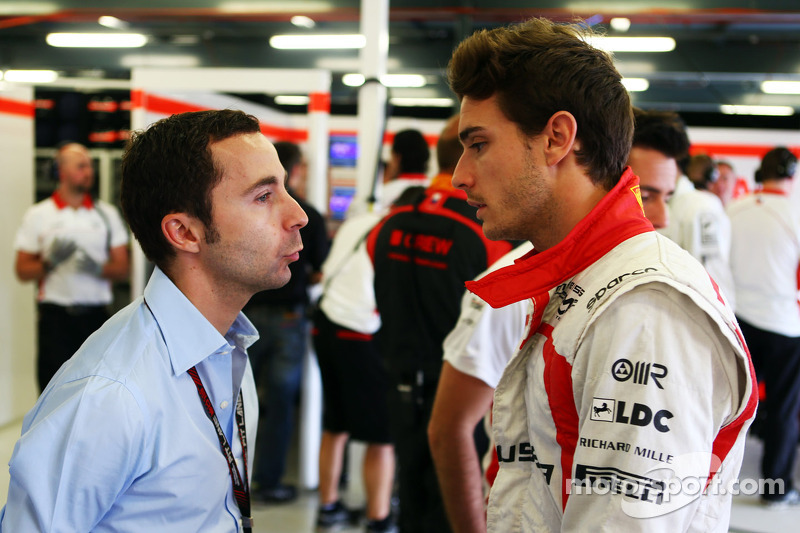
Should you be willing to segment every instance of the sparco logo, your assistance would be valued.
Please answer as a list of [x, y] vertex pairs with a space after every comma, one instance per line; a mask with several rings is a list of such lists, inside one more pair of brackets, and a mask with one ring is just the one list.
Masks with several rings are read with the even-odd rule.
[[652, 424], [657, 431], [664, 433], [671, 431], [665, 422], [674, 416], [671, 412], [665, 409], [654, 411], [646, 405], [634, 402], [631, 408], [627, 408], [626, 401], [603, 398], [593, 398], [590, 420], [597, 421], [627, 424], [642, 427]]
[[638, 269], [631, 272], [623, 274], [611, 280], [603, 287], [599, 289], [587, 303], [587, 309], [592, 309], [595, 304], [605, 295], [607, 291], [612, 289], [623, 281], [625, 277], [641, 275], [650, 272], [657, 271], [657, 268], [653, 267], [646, 267], [648, 268]]
[[651, 378], [657, 387], [663, 390], [664, 388], [659, 380], [666, 377], [668, 370], [666, 366], [656, 363], [637, 362], [634, 364], [626, 358], [616, 360], [612, 366], [612, 375], [616, 381], [622, 382], [631, 381], [636, 384], [647, 385]]

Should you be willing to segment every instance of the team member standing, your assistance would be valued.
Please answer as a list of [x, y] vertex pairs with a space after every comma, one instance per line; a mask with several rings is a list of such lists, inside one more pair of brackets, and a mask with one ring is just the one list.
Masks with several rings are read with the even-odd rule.
[[401, 531], [410, 533], [447, 532], [449, 528], [428, 444], [427, 427], [441, 370], [442, 342], [457, 321], [465, 281], [473, 278], [512, 248], [508, 242], [491, 242], [482, 235], [480, 225], [462, 193], [450, 185], [451, 174], [461, 152], [457, 139], [457, 122], [451, 119], [441, 135], [439, 145], [440, 171], [428, 189], [409, 205], [395, 207], [371, 232], [367, 239], [367, 249], [374, 267], [375, 298], [382, 323], [379, 335], [379, 349], [389, 376], [389, 396], [390, 422], [397, 452], [400, 508], [399, 525]]
[[672, 198], [669, 203], [671, 223], [669, 227], [661, 230], [663, 234], [669, 237], [700, 261], [722, 290], [722, 291], [735, 310], [735, 294], [730, 267], [730, 223], [720, 199], [707, 189], [718, 180], [719, 173], [715, 163], [708, 155], [698, 154], [689, 158], [685, 165], [685, 175], [679, 178]]
[[58, 369], [109, 316], [107, 307], [112, 301], [112, 281], [124, 280], [129, 273], [128, 232], [117, 210], [110, 204], [91, 198], [90, 192], [94, 183], [94, 173], [88, 150], [80, 144], [70, 143], [60, 147], [55, 157], [59, 183], [52, 196], [34, 205], [26, 213], [15, 240], [16, 257], [15, 268], [19, 280], [38, 282], [38, 342], [37, 377], [41, 392]]
[[[506, 365], [523, 337], [527, 303], [523, 300], [494, 310], [477, 296], [467, 291], [462, 300], [461, 314], [457, 325], [444, 342], [444, 364], [429, 429], [432, 450], [450, 521], [454, 531], [460, 533], [486, 531], [484, 500], [478, 460], [472, 440], [472, 433], [491, 405], [494, 390]], [[639, 178], [644, 213], [656, 229], [668, 225], [667, 202], [675, 188], [676, 179], [680, 175], [678, 162], [688, 154], [689, 142], [683, 121], [675, 113], [634, 109], [635, 124], [633, 143], [628, 163]], [[498, 467], [497, 454], [492, 446], [483, 463], [486, 486], [492, 485]], [[527, 242], [510, 252], [490, 268], [489, 272], [507, 266], [532, 248]]]
[[765, 442], [761, 464], [762, 478], [783, 482], [784, 494], [762, 494], [762, 501], [769, 506], [800, 505], [800, 495], [793, 485], [793, 473], [796, 462], [800, 409], [800, 311], [797, 300], [798, 288], [797, 274], [800, 269], [800, 218], [789, 197], [793, 186], [797, 159], [787, 148], [779, 147], [770, 151], [763, 157], [760, 169], [756, 172], [756, 181], [762, 185], [761, 189], [731, 204], [728, 210], [732, 226], [731, 264], [739, 305], [737, 313], [742, 330], [752, 353], [756, 373], [766, 386], [765, 419], [760, 432]]
[[157, 265], [143, 294], [105, 323], [58, 372], [22, 423], [22, 435], [11, 458], [8, 502], [0, 514], [0, 531], [11, 533], [27, 531], [251, 531], [248, 482], [258, 414], [256, 390], [246, 351], [258, 334], [240, 310], [255, 292], [284, 285], [290, 278], [289, 264], [297, 259], [302, 246], [298, 230], [307, 223], [306, 215], [283, 187], [285, 174], [272, 145], [262, 136], [258, 119], [236, 110], [183, 113], [159, 121], [133, 136], [122, 160], [122, 207], [127, 220], [145, 255]]
[[489, 238], [530, 239], [536, 252], [467, 286], [494, 307], [530, 298], [531, 308], [522, 346], [507, 366], [495, 392], [492, 426], [501, 466], [489, 497], [488, 531], [599, 531], [611, 524], [627, 531], [728, 531], [731, 491], [688, 492], [665, 499], [665, 482], [676, 476], [726, 483], [737, 479], [744, 449], [744, 438], [757, 404], [752, 368], [734, 317], [701, 265], [669, 240], [657, 234], [642, 212], [638, 181], [626, 164], [634, 131], [629, 97], [609, 56], [585, 42], [587, 35], [576, 27], [536, 18], [522, 24], [474, 34], [457, 47], [449, 67], [450, 85], [461, 101], [460, 135], [465, 148], [452, 182], [466, 192]]
[[260, 439], [255, 461], [253, 479], [257, 497], [267, 502], [279, 503], [296, 499], [296, 487], [282, 482], [285, 473], [288, 454], [294, 431], [295, 409], [299, 398], [303, 374], [303, 362], [307, 351], [309, 336], [309, 287], [320, 281], [322, 264], [328, 252], [328, 241], [324, 218], [316, 209], [299, 196], [288, 184], [305, 182], [306, 165], [300, 147], [291, 142], [276, 142], [274, 147], [287, 176], [287, 190], [306, 213], [308, 222], [300, 231], [304, 247], [298, 259], [290, 265], [291, 279], [282, 288], [256, 293], [243, 310], [259, 332], [260, 338], [248, 351], [261, 401], [260, 408]]
[[379, 184], [378, 195], [379, 205], [388, 209], [405, 189], [414, 186], [427, 186], [430, 181], [427, 175], [430, 150], [425, 138], [420, 131], [413, 129], [407, 129], [396, 133], [393, 139], [389, 160], [384, 170], [383, 181]]

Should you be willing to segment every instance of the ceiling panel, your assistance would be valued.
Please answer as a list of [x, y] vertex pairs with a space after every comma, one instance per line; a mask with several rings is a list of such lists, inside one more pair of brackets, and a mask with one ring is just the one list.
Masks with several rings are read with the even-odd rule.
[[[427, 75], [431, 84], [419, 91], [427, 95], [451, 96], [443, 77], [452, 48], [475, 29], [488, 28], [539, 15], [569, 22], [579, 15], [599, 30], [614, 34], [607, 26], [611, 16], [626, 16], [633, 22], [627, 35], [671, 35], [678, 41], [674, 52], [618, 54], [615, 61], [625, 77], [646, 77], [650, 82], [649, 90], [632, 95], [637, 106], [668, 108], [687, 113], [717, 113], [721, 104], [791, 105], [800, 111], [800, 97], [762, 94], [759, 83], [766, 79], [800, 79], [800, 6], [797, 0], [749, 1], [690, 0], [670, 2], [669, 7], [648, 1], [599, 2], [595, 1], [393, 0], [390, 5], [390, 31], [389, 68], [391, 72], [418, 72]], [[356, 32], [359, 27], [359, 2], [355, 0], [183, 1], [177, 0], [137, 1], [132, 9], [130, 0], [32, 0], [25, 2], [0, 1], [0, 69], [52, 68], [67, 76], [102, 76], [125, 80], [132, 65], [149, 64], [165, 56], [198, 66], [221, 67], [331, 68], [334, 72], [333, 102], [340, 106], [355, 105], [357, 91], [340, 83], [341, 74], [358, 71], [357, 51], [281, 51], [270, 48], [268, 38], [275, 33], [328, 32]], [[134, 50], [54, 49], [43, 42], [46, 34], [53, 31], [101, 31], [96, 21], [99, 15], [114, 15], [128, 22], [131, 30], [150, 35], [147, 46]], [[318, 22], [314, 31], [292, 27], [288, 19], [295, 14], [307, 14]]]

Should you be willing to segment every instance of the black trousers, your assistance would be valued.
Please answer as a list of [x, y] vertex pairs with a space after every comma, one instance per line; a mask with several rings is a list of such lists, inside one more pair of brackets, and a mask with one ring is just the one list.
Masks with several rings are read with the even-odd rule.
[[106, 306], [78, 306], [68, 307], [47, 303], [41, 303], [38, 307], [38, 346], [37, 375], [40, 391], [43, 391], [53, 376], [66, 361], [78, 350], [85, 340], [105, 322], [110, 317]]
[[438, 376], [420, 385], [415, 384], [415, 379], [409, 376], [401, 377], [390, 373], [389, 409], [390, 413], [390, 423], [394, 440], [397, 459], [397, 470], [399, 503], [400, 507], [398, 525], [401, 533], [448, 533], [450, 529], [427, 437], [427, 426], [431, 416]]
[[763, 478], [783, 481], [785, 493], [793, 487], [792, 480], [800, 431], [800, 341], [800, 337], [788, 337], [758, 328], [739, 319], [741, 329], [749, 348], [758, 380], [764, 382], [766, 391], [765, 409], [766, 413], [763, 430], [764, 449], [761, 464]]

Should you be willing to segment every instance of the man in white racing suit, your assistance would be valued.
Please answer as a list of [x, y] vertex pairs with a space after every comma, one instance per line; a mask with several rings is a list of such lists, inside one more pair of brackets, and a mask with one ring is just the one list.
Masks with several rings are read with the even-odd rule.
[[448, 67], [451, 87], [461, 100], [460, 136], [465, 149], [454, 176], [454, 185], [465, 190], [490, 239], [529, 239], [536, 250], [515, 263], [466, 286], [494, 307], [531, 300], [525, 340], [506, 368], [494, 394], [493, 429], [500, 466], [489, 500], [488, 530], [496, 532], [538, 531], [727, 531], [733, 487], [741, 465], [746, 431], [755, 413], [757, 398], [749, 355], [731, 309], [701, 265], [671, 241], [657, 234], [643, 213], [638, 179], [625, 165], [631, 145], [633, 123], [629, 97], [609, 56], [589, 44], [581, 29], [534, 18], [520, 25], [478, 32], [459, 45]]

